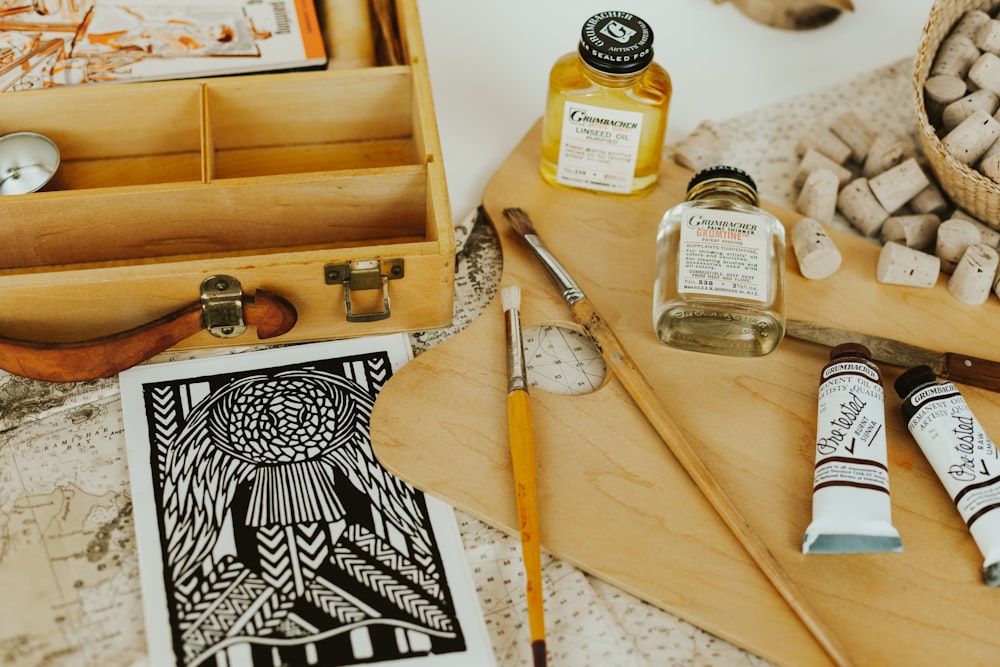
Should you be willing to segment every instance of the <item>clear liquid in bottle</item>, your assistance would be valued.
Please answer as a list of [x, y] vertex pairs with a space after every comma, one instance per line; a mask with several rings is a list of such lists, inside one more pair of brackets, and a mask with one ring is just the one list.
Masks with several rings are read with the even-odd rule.
[[755, 185], [749, 175], [730, 167], [714, 167], [698, 173], [689, 184], [687, 200], [667, 211], [660, 223], [657, 239], [657, 271], [654, 289], [653, 323], [658, 338], [666, 344], [682, 349], [744, 357], [762, 356], [773, 351], [783, 337], [785, 328], [785, 229], [774, 216], [759, 208]]

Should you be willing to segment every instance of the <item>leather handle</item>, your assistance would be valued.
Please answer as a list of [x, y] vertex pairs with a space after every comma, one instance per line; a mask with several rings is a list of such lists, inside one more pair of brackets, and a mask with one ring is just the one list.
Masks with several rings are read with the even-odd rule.
[[[118, 333], [85, 341], [61, 343], [33, 342], [0, 337], [0, 368], [27, 378], [53, 382], [73, 382], [109, 377], [150, 358], [204, 329], [201, 302], [196, 302], [172, 313], [141, 326]], [[243, 295], [244, 322], [256, 328], [258, 339], [268, 339], [288, 332], [295, 324], [297, 316], [294, 306], [284, 298], [264, 290], [257, 290], [254, 296]]]

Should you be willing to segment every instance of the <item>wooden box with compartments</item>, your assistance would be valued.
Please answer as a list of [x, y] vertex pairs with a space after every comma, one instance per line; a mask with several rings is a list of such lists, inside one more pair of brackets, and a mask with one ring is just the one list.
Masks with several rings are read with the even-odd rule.
[[[51, 377], [31, 369], [35, 352], [49, 355], [44, 365], [58, 368], [110, 354], [120, 366], [142, 358], [155, 338], [159, 348], [254, 344], [259, 316], [250, 306], [272, 296], [286, 311], [277, 325], [261, 324], [259, 334], [274, 344], [446, 327], [452, 321], [454, 234], [416, 0], [352, 0], [361, 10], [347, 16], [345, 0], [316, 3], [331, 58], [324, 69], [184, 80], [69, 86], [0, 94], [0, 134], [26, 131], [47, 136], [59, 149], [61, 161], [52, 181], [40, 191], [0, 197], [0, 367], [40, 379], [79, 379], [97, 371], [78, 371], [70, 378]], [[340, 40], [358, 40], [359, 30], [372, 30], [371, 62], [343, 63]], [[121, 348], [138, 344], [137, 359], [119, 359]]]

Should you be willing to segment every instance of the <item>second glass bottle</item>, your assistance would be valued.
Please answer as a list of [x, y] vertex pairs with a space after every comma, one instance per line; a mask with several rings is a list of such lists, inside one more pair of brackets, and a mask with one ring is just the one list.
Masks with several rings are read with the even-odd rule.
[[654, 285], [653, 322], [657, 336], [668, 345], [689, 350], [746, 357], [759, 356], [773, 351], [785, 333], [785, 229], [777, 218], [760, 208], [756, 185], [748, 174], [734, 167], [718, 166], [699, 171], [689, 182], [686, 200], [667, 211], [659, 224], [656, 255], [656, 280]]

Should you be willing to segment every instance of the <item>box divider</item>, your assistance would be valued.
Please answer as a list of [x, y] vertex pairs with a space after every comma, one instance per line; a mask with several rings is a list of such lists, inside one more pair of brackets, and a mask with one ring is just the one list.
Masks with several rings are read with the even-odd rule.
[[216, 156], [213, 127], [211, 120], [211, 110], [209, 106], [209, 97], [208, 84], [202, 84], [200, 88], [200, 101], [199, 105], [201, 130], [201, 159], [202, 183], [207, 184], [214, 179], [216, 172]]

